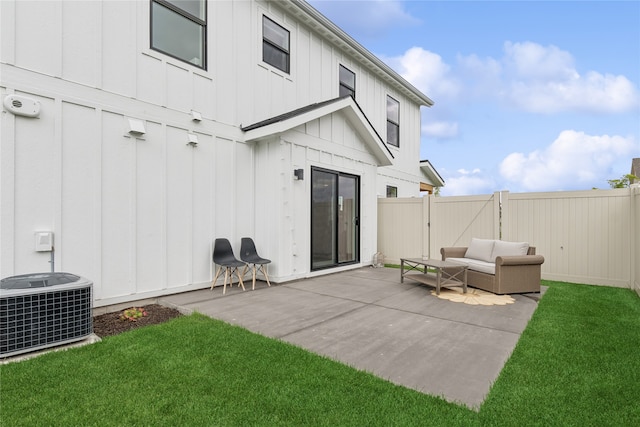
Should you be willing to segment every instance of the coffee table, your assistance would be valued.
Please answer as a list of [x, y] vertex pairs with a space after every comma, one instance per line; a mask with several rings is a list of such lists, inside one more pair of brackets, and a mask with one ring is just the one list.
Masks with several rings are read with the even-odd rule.
[[403, 283], [405, 277], [436, 288], [436, 294], [439, 295], [441, 286], [463, 286], [463, 293], [467, 293], [467, 266], [447, 261], [432, 259], [406, 258], [401, 258], [401, 283]]

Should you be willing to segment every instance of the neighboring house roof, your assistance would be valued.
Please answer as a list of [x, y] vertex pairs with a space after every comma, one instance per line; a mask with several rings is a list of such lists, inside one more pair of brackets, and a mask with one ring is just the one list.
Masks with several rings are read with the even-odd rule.
[[[630, 173], [635, 176], [639, 178], [640, 178], [640, 158], [633, 158], [632, 161], [631, 171]], [[634, 179], [631, 183], [640, 182], [640, 179]]]
[[[402, 77], [390, 67], [360, 44], [305, 1], [301, 0], [290, 0], [287, 2], [279, 2], [280, 5], [284, 7], [291, 13], [298, 17], [306, 24], [343, 50], [353, 59], [363, 64], [373, 72], [373, 74], [395, 87], [399, 89], [412, 100], [420, 105], [430, 107], [435, 103], [431, 99]], [[309, 21], [309, 16], [322, 26], [321, 28]], [[301, 13], [307, 15], [302, 17]]]
[[420, 167], [423, 172], [431, 181], [435, 187], [441, 187], [445, 185], [445, 181], [436, 170], [430, 162], [429, 160], [420, 160]]
[[393, 155], [355, 100], [349, 95], [309, 105], [256, 123], [246, 126], [241, 126], [241, 130], [245, 132], [245, 142], [256, 141], [269, 138], [277, 134], [281, 134], [291, 129], [319, 118], [339, 111], [343, 113], [378, 161], [380, 166], [388, 166], [393, 164]]

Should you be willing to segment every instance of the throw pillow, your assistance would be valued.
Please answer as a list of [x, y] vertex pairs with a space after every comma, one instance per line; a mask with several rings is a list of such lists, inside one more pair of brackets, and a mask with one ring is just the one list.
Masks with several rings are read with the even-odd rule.
[[507, 242], [498, 240], [495, 243], [492, 254], [492, 261], [496, 262], [495, 261], [496, 257], [501, 256], [516, 256], [527, 255], [529, 247], [529, 244], [526, 242]]
[[465, 254], [465, 257], [484, 261], [489, 262], [495, 262], [495, 258], [492, 259], [491, 256], [493, 249], [495, 241], [488, 239], [484, 239], [472, 238], [471, 242]]

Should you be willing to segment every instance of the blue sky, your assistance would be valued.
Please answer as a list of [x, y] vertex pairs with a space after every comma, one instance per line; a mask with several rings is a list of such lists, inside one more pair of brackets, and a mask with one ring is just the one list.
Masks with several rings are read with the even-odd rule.
[[610, 188], [606, 180], [617, 179], [630, 172], [632, 158], [640, 156], [640, 1], [536, 1], [326, 0], [307, 0], [319, 11], [435, 101], [435, 106], [422, 110], [421, 159], [429, 159], [447, 183], [440, 193], [444, 196], [491, 193], [495, 191], [526, 192]]

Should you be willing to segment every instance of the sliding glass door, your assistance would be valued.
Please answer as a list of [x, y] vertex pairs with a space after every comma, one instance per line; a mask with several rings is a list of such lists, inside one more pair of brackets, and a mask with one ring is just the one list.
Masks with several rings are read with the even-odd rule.
[[359, 177], [357, 176], [319, 168], [312, 168], [311, 221], [311, 269], [315, 270], [333, 267], [344, 264], [355, 263], [359, 261]]

